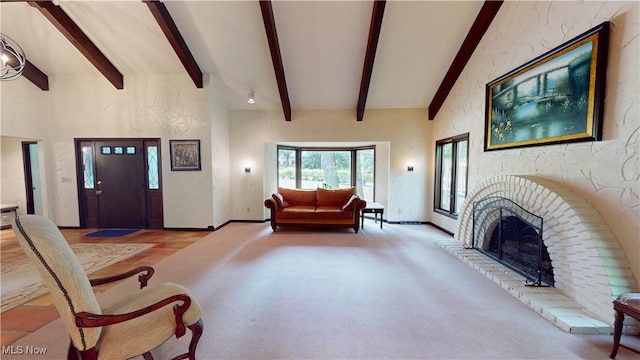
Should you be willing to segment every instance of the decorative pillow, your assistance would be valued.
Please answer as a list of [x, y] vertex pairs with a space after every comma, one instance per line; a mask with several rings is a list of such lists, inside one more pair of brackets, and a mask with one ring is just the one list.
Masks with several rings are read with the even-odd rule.
[[332, 190], [321, 188], [317, 188], [317, 200], [318, 206], [343, 206], [350, 200], [351, 196], [355, 194], [355, 187], [351, 187], [349, 188]]
[[359, 198], [359, 196], [354, 194], [355, 195], [352, 195], [348, 202], [344, 205], [341, 209], [342, 212], [349, 211], [353, 211], [353, 210], [355, 206], [355, 200]]
[[286, 207], [290, 205], [285, 201], [280, 193], [274, 193], [276, 194], [272, 194], [272, 197], [275, 201], [279, 210], [281, 211], [282, 210]]

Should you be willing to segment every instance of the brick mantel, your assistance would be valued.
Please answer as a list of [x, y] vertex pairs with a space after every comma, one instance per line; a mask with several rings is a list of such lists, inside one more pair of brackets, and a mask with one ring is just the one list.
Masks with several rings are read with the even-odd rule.
[[473, 202], [491, 196], [501, 196], [509, 198], [527, 210], [544, 218], [543, 240], [548, 249], [554, 270], [555, 287], [565, 295], [574, 300], [599, 319], [606, 322], [612, 322], [612, 300], [622, 293], [638, 291], [630, 265], [617, 239], [596, 209], [584, 199], [566, 187], [552, 181], [534, 176], [519, 176], [505, 175], [484, 180], [472, 191], [468, 194], [457, 224], [456, 239], [467, 245], [471, 245], [473, 230]]

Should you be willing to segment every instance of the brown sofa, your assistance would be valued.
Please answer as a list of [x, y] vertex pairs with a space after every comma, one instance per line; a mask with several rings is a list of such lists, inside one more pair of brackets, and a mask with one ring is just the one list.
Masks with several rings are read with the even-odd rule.
[[265, 200], [265, 206], [271, 210], [271, 226], [274, 232], [278, 226], [297, 226], [352, 228], [358, 233], [360, 222], [360, 211], [366, 207], [366, 202], [360, 198], [353, 187], [348, 189], [329, 190], [321, 188], [308, 190], [304, 189], [295, 189], [279, 188], [277, 192]]

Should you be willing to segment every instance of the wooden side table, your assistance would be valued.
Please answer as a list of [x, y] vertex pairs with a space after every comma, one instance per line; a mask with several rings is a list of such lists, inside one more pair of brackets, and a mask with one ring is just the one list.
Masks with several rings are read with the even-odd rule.
[[378, 214], [380, 214], [380, 227], [382, 230], [383, 224], [383, 220], [384, 206], [378, 203], [373, 202], [371, 203], [367, 202], [367, 204], [366, 208], [361, 211], [361, 227], [364, 228], [364, 214], [367, 213], [373, 213], [374, 215], [375, 222], [379, 221], [378, 220]]
[[17, 212], [18, 206], [13, 204], [1, 204], [1, 223], [0, 228], [3, 229], [11, 227], [12, 222], [15, 217], [17, 216]]
[[615, 359], [619, 347], [623, 347], [636, 353], [640, 354], [640, 350], [632, 348], [626, 345], [620, 343], [625, 315], [628, 315], [636, 320], [640, 321], [640, 293], [621, 294], [617, 299], [613, 301], [614, 309], [616, 313], [615, 317], [614, 334], [614, 342], [612, 351], [610, 355], [610, 359]]

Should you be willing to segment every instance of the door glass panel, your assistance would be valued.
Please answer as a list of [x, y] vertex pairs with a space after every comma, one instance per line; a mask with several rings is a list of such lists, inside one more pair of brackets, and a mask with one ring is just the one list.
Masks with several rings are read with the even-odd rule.
[[111, 147], [109, 146], [102, 146], [101, 149], [101, 153], [104, 154], [111, 154]]
[[83, 173], [84, 183], [84, 189], [94, 189], [95, 187], [94, 175], [93, 160], [92, 147], [88, 146], [83, 146], [82, 149]]
[[147, 149], [148, 176], [148, 189], [159, 189], [159, 181], [158, 158], [158, 148], [155, 146], [148, 146]]
[[458, 214], [460, 213], [461, 207], [466, 195], [467, 183], [466, 185], [467, 177], [467, 153], [468, 141], [464, 140], [457, 143], [457, 147], [456, 176], [456, 192], [455, 213]]
[[292, 149], [278, 149], [278, 186], [285, 188], [296, 188], [296, 151]]
[[361, 150], [357, 150], [356, 179], [356, 193], [361, 196], [364, 200], [372, 202], [374, 201], [374, 170], [375, 166], [374, 155], [374, 149], [365, 149]]
[[452, 172], [452, 143], [447, 143], [442, 146], [442, 156], [441, 163], [442, 161], [440, 184], [441, 184], [440, 201], [439, 208], [446, 211], [450, 211], [450, 203]]

